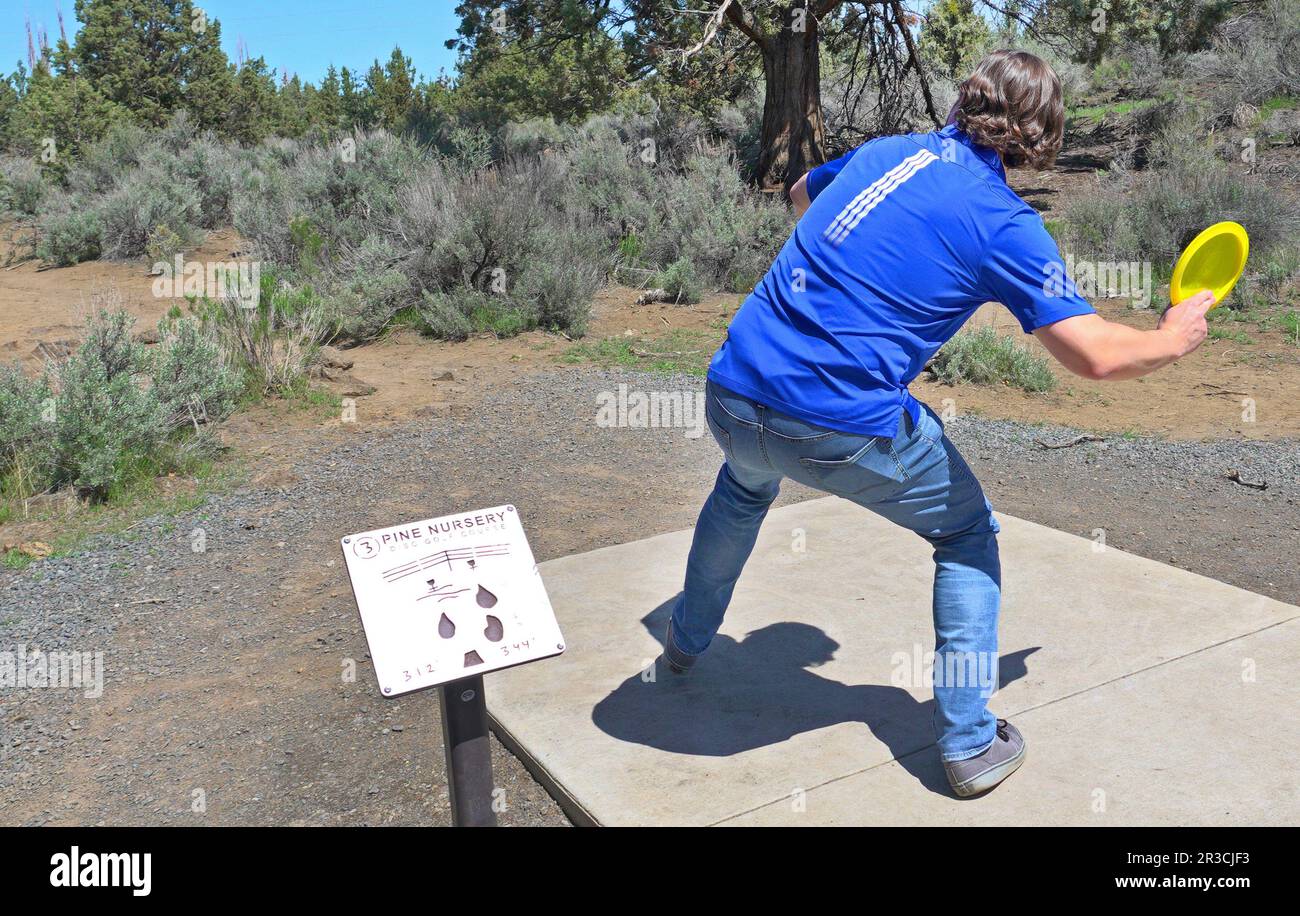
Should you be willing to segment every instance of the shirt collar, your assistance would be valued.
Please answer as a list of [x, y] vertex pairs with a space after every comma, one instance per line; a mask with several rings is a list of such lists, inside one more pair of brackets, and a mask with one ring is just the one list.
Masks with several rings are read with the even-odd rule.
[[967, 147], [976, 157], [994, 172], [1001, 180], [1006, 181], [1006, 173], [1000, 156], [996, 150], [976, 143], [954, 123], [947, 125], [938, 132], [941, 137], [953, 139]]

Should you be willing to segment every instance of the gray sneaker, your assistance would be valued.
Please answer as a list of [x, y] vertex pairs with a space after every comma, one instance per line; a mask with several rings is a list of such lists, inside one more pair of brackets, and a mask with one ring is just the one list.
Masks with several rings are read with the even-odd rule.
[[682, 651], [677, 645], [673, 637], [673, 629], [671, 616], [667, 625], [664, 643], [664, 649], [661, 658], [673, 673], [680, 675], [686, 674], [695, 663], [698, 657], [689, 655]]
[[1020, 732], [1005, 720], [998, 718], [995, 739], [989, 748], [977, 756], [959, 761], [944, 762], [948, 780], [954, 792], [960, 797], [971, 797], [987, 791], [1003, 781], [1022, 764], [1026, 751], [1026, 743]]

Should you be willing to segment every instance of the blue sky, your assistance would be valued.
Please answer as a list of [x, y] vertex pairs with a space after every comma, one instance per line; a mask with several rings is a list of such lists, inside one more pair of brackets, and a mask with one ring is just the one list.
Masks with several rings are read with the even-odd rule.
[[[441, 69], [453, 73], [456, 54], [442, 46], [458, 27], [454, 0], [229, 0], [202, 0], [197, 4], [221, 23], [223, 48], [233, 61], [241, 37], [251, 57], [263, 56], [269, 66], [317, 83], [330, 64], [363, 70], [375, 60], [385, 61], [398, 44], [423, 76], [436, 77]], [[61, 7], [70, 41], [76, 29], [73, 0], [0, 0], [0, 72], [11, 73], [19, 60], [26, 60], [25, 20], [44, 27], [53, 46], [58, 38], [57, 10]]]

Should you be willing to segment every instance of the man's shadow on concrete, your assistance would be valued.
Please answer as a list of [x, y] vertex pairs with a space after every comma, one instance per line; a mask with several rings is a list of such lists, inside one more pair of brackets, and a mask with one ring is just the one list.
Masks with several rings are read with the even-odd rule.
[[[686, 676], [675, 675], [660, 663], [629, 677], [593, 708], [593, 723], [612, 737], [670, 752], [698, 756], [727, 756], [788, 740], [795, 735], [846, 722], [862, 722], [889, 748], [892, 757], [927, 788], [948, 795], [950, 791], [933, 739], [933, 699], [920, 702], [899, 686], [849, 685], [819, 676], [808, 669], [831, 661], [840, 645], [814, 625], [785, 621], [753, 631], [740, 641], [719, 634], [696, 666]], [[1000, 657], [999, 688], [1026, 675], [1026, 659], [1041, 647], [1031, 647]], [[658, 606], [641, 621], [658, 641], [663, 637], [675, 598]]]

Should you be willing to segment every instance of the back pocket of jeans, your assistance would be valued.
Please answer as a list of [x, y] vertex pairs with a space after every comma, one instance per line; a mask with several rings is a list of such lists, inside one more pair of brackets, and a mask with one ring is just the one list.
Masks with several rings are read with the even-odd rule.
[[802, 457], [799, 462], [809, 471], [811, 476], [832, 490], [847, 493], [855, 493], [881, 482], [882, 478], [903, 483], [908, 477], [894, 450], [890, 439], [874, 437], [858, 448], [853, 454], [840, 458]]
[[730, 457], [732, 453], [730, 434], [727, 429], [722, 426], [714, 416], [711, 410], [706, 408], [705, 415], [707, 425], [725, 456]]

